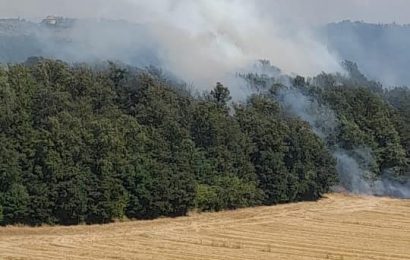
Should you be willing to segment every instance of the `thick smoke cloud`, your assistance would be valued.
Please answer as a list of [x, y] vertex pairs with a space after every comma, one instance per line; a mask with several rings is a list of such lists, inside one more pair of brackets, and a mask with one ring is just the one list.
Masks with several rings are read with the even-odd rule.
[[329, 71], [339, 70], [338, 59], [330, 54], [325, 46], [319, 43], [307, 29], [292, 28], [282, 25], [270, 16], [266, 16], [263, 11], [255, 2], [241, 0], [231, 1], [216, 1], [202, 0], [193, 2], [180, 0], [173, 2], [163, 10], [155, 4], [149, 4], [141, 5], [142, 9], [151, 10], [157, 10], [157, 14], [147, 21], [152, 27], [156, 39], [163, 43], [164, 55], [161, 57], [167, 69], [177, 72], [178, 76], [201, 83], [206, 82], [210, 79], [222, 78], [228, 73], [237, 71], [258, 59], [268, 59], [288, 73], [294, 72], [312, 75], [324, 70]]
[[[249, 93], [243, 81], [235, 77], [235, 72], [259, 70], [251, 66], [256, 60], [267, 59], [287, 73], [296, 73], [308, 76], [317, 74], [322, 71], [331, 72], [340, 71], [340, 58], [332, 54], [312, 30], [313, 27], [340, 20], [346, 19], [388, 23], [392, 22], [410, 23], [408, 12], [410, 4], [407, 0], [310, 0], [253, 0], [71, 0], [0, 0], [0, 17], [20, 17], [38, 21], [48, 15], [55, 15], [82, 19], [63, 31], [50, 31], [31, 25], [27, 28], [35, 28], [27, 34], [37, 44], [33, 49], [39, 55], [61, 58], [70, 61], [118, 60], [134, 65], [157, 65], [196, 86], [203, 88], [211, 88], [216, 81], [227, 82], [235, 98], [246, 97]], [[369, 181], [367, 168], [357, 162], [357, 156], [372, 163], [371, 152], [362, 147], [351, 151], [333, 149], [333, 154], [338, 162], [337, 167], [343, 184], [353, 192], [404, 197], [410, 197], [409, 184], [402, 185], [384, 178], [373, 181]], [[290, 88], [281, 93], [281, 101], [289, 110], [311, 124], [316, 133], [325, 140], [338, 126], [338, 121], [333, 112], [325, 107], [318, 105], [316, 101]], [[124, 21], [107, 21], [100, 18], [108, 19]]]
[[[45, 1], [3, 0], [0, 14], [4, 16], [15, 16], [30, 17], [38, 19], [49, 14], [83, 18], [92, 17], [96, 18], [123, 19], [139, 25], [148, 33], [142, 34], [132, 30], [119, 33], [117, 28], [111, 32], [106, 24], [93, 26], [79, 22], [76, 27], [70, 30], [70, 38], [75, 42], [68, 49], [58, 50], [51, 53], [70, 60], [80, 57], [98, 56], [102, 59], [113, 57], [128, 63], [135, 53], [153, 53], [155, 58], [146, 60], [155, 60], [166, 70], [170, 71], [177, 76], [198, 86], [211, 86], [217, 81], [223, 81], [231, 74], [259, 59], [267, 59], [288, 73], [294, 72], [310, 76], [325, 71], [333, 72], [340, 70], [338, 58], [331, 54], [324, 45], [320, 43], [307, 27], [284, 22], [283, 18], [291, 13], [279, 15], [278, 6], [266, 1], [224, 0], [200, 0], [196, 1], [184, 0], [143, 1], [131, 0], [102, 1], [90, 0], [86, 4], [82, 1]], [[51, 42], [46, 38], [45, 43]], [[51, 51], [45, 50], [46, 55]]]
[[[306, 75], [313, 75], [324, 71], [329, 72], [340, 71], [340, 58], [329, 52], [327, 48], [310, 29], [314, 26], [345, 19], [362, 20], [373, 22], [389, 22], [410, 23], [410, 17], [406, 14], [410, 3], [404, 0], [389, 1], [385, 0], [332, 0], [278, 0], [274, 1], [262, 0], [141, 0], [0, 0], [0, 17], [19, 17], [39, 20], [48, 15], [54, 15], [85, 19], [121, 19], [143, 26], [148, 33], [144, 34], [134, 29], [121, 29], [104, 24], [83, 26], [82, 22], [70, 32], [75, 44], [62, 49], [49, 44], [50, 50], [43, 50], [43, 54], [49, 54], [69, 60], [92, 58], [115, 59], [136, 65], [148, 63], [158, 65], [195, 85], [200, 87], [213, 85], [217, 81], [228, 81], [232, 78], [229, 74], [242, 69], [258, 59], [267, 59], [287, 73], [296, 73]], [[49, 38], [40, 37], [42, 42], [50, 43]]]

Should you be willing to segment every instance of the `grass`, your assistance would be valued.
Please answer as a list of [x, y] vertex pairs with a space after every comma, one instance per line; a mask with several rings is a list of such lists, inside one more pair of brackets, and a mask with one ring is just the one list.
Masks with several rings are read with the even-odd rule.
[[208, 260], [225, 259], [229, 260], [240, 259], [328, 259], [340, 260], [357, 259], [410, 259], [410, 201], [385, 198], [351, 196], [339, 194], [331, 194], [318, 202], [306, 202], [268, 207], [262, 207], [225, 212], [194, 214], [188, 217], [169, 219], [165, 218], [151, 221], [132, 221], [115, 223], [106, 225], [63, 227], [46, 227], [32, 228], [20, 226], [0, 228], [0, 259], [149, 259], [204, 259]]

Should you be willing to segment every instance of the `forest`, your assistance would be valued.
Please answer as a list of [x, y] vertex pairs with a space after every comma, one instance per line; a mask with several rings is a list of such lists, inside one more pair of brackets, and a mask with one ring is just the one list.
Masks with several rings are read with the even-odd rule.
[[[245, 101], [231, 101], [230, 89], [235, 87], [216, 83], [212, 90], [199, 93], [183, 83], [170, 79], [155, 67], [139, 68], [108, 62], [97, 64], [70, 64], [57, 60], [33, 58], [24, 63], [0, 66], [0, 225], [25, 224], [29, 225], [54, 224], [64, 225], [105, 223], [120, 219], [151, 219], [163, 216], [177, 217], [185, 215], [190, 211], [216, 211], [308, 200], [316, 200], [340, 183], [337, 167], [337, 160], [332, 154], [334, 148], [352, 150], [356, 147], [369, 147], [373, 153], [374, 160], [369, 167], [376, 178], [387, 175], [396, 181], [404, 183], [410, 178], [410, 89], [405, 87], [386, 90], [379, 83], [367, 80], [353, 63], [345, 62], [349, 76], [323, 73], [313, 78], [289, 77], [291, 87], [267, 75], [252, 74], [241, 75], [255, 91]], [[304, 119], [290, 113], [279, 99], [281, 90], [293, 88], [334, 111], [340, 124], [333, 132], [322, 139]]]

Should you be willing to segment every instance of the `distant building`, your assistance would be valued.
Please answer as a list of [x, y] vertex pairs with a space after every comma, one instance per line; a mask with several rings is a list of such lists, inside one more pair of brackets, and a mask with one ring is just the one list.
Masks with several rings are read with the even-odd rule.
[[51, 25], [57, 25], [58, 21], [59, 18], [55, 16], [47, 16], [46, 19], [43, 20], [43, 24], [44, 23]]
[[75, 19], [70, 19], [62, 17], [56, 16], [48, 16], [44, 19], [43, 19], [41, 23], [46, 25], [60, 27], [68, 27], [72, 26], [75, 21]]

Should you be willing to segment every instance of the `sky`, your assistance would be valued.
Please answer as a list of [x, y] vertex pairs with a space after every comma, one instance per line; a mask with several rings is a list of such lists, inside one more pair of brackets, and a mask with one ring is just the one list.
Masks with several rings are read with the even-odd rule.
[[[261, 6], [261, 9], [276, 16], [280, 16], [286, 20], [291, 20], [296, 23], [305, 24], [311, 24], [315, 25], [347, 19], [354, 20], [360, 20], [378, 23], [389, 23], [394, 22], [402, 24], [410, 23], [410, 15], [407, 14], [410, 9], [410, 1], [406, 0], [272, 0], [250, 0], [248, 1]], [[142, 17], [149, 17], [153, 11], [147, 12], [148, 9], [158, 8], [162, 10], [172, 7], [182, 2], [194, 2], [196, 1], [172, 0], [59, 0], [0, 0], [0, 17], [22, 17], [39, 18], [51, 14], [81, 18], [90, 17], [97, 18], [101, 17], [117, 19], [138, 20]], [[216, 1], [209, 0], [211, 3]], [[286, 17], [282, 16], [286, 13]]]
[[[133, 45], [133, 50], [146, 50], [147, 45], [153, 46], [151, 51], [157, 54], [162, 67], [180, 78], [200, 86], [208, 86], [234, 73], [250, 66], [259, 59], [268, 59], [285, 73], [312, 76], [322, 72], [341, 72], [340, 57], [330, 51], [315, 34], [313, 28], [327, 23], [350, 19], [376, 23], [410, 23], [410, 0], [404, 0], [189, 0], [0, 0], [0, 17], [17, 17], [29, 19], [40, 19], [50, 15], [54, 15], [75, 18], [97, 18], [120, 19], [144, 25], [149, 32], [148, 38], [125, 32], [120, 34], [122, 38], [111, 38], [106, 35], [119, 35], [118, 30], [109, 32], [109, 28], [74, 28], [71, 32], [74, 38], [81, 38], [83, 45], [95, 47], [85, 51], [83, 56], [91, 52], [103, 59], [111, 59], [110, 50], [116, 50], [115, 57], [128, 57], [130, 52], [129, 45]], [[79, 50], [74, 52], [82, 54]]]

